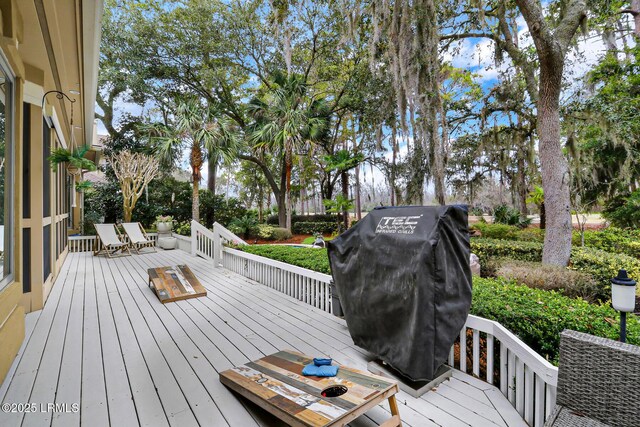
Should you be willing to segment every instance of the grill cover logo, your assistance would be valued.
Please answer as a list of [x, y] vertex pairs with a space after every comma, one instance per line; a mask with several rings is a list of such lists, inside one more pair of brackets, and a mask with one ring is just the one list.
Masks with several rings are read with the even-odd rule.
[[375, 233], [392, 234], [414, 234], [418, 221], [423, 215], [417, 216], [407, 216], [385, 217], [382, 218], [377, 225]]

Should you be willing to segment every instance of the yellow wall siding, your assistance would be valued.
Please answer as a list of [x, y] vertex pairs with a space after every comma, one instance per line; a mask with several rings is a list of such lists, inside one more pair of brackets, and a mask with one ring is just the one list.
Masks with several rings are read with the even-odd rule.
[[25, 316], [24, 309], [20, 304], [20, 300], [22, 293], [22, 287], [20, 283], [15, 282], [0, 292], [0, 344], [0, 379], [0, 384], [6, 375], [14, 359], [17, 354], [25, 335]]

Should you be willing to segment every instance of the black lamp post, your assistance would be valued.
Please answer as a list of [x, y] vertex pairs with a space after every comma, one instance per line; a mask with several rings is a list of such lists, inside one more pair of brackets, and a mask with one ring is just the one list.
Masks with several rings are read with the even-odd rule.
[[626, 270], [620, 269], [617, 277], [616, 277], [611, 280], [612, 295], [612, 304], [614, 308], [620, 312], [620, 342], [626, 342], [626, 314], [635, 310], [636, 281], [628, 277]]

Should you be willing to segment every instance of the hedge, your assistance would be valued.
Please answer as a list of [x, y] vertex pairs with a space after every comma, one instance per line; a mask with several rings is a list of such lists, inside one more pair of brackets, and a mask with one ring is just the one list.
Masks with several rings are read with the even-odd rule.
[[331, 274], [328, 261], [327, 249], [315, 248], [299, 247], [288, 245], [248, 245], [237, 248], [243, 251], [257, 255], [284, 262], [304, 268], [327, 274]]
[[293, 233], [298, 234], [314, 234], [318, 233], [323, 234], [330, 234], [336, 232], [338, 229], [338, 224], [335, 222], [311, 222], [301, 221], [293, 224], [292, 229]]
[[[471, 314], [497, 321], [515, 334], [534, 350], [554, 363], [557, 363], [559, 340], [559, 333], [566, 328], [613, 339], [617, 339], [619, 335], [619, 313], [607, 304], [590, 304], [584, 300], [570, 298], [557, 292], [529, 288], [504, 279], [485, 279], [474, 276]], [[241, 247], [244, 251], [313, 270], [330, 275], [328, 259], [326, 249], [299, 248], [282, 245], [256, 245]], [[636, 315], [628, 316], [627, 335], [628, 342], [636, 345], [640, 344], [640, 320]]]
[[[590, 304], [583, 300], [570, 298], [553, 291], [534, 289], [501, 279], [486, 279], [474, 277], [474, 282], [471, 314], [497, 321], [515, 334], [535, 351], [552, 362], [557, 364], [560, 331], [570, 329], [612, 339], [619, 339], [619, 313], [608, 305]], [[627, 341], [632, 344], [640, 345], [640, 317], [631, 314], [628, 318], [627, 329]]]
[[[337, 223], [339, 215], [323, 214], [316, 214], [312, 215], [292, 215], [292, 225], [298, 222], [330, 222]], [[278, 215], [271, 215], [267, 217], [266, 223], [272, 225], [278, 225], [279, 222]]]
[[600, 286], [600, 293], [599, 298], [603, 300], [607, 300], [611, 298], [610, 280], [615, 277], [620, 269], [626, 269], [630, 277], [636, 280], [640, 281], [640, 260], [624, 254], [616, 254], [592, 248], [585, 247], [572, 249], [571, 257], [569, 267], [571, 269], [581, 271], [589, 274], [596, 279]]
[[483, 238], [471, 238], [471, 251], [479, 257], [481, 264], [486, 263], [491, 258], [509, 258], [524, 261], [541, 261], [542, 257], [542, 243], [493, 239]]
[[[602, 230], [586, 230], [584, 233], [584, 240], [585, 246], [603, 250], [612, 253], [622, 253], [636, 258], [640, 258], [640, 233], [635, 230], [627, 230], [614, 227], [609, 227]], [[581, 236], [579, 232], [573, 231], [573, 244], [575, 248], [581, 246]]]

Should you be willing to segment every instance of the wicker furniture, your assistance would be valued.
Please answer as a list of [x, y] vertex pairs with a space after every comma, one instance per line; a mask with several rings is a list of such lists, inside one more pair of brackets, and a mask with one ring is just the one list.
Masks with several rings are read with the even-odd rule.
[[640, 347], [565, 329], [561, 334], [560, 351], [560, 365], [558, 373], [557, 406], [544, 426], [586, 426], [595, 427], [606, 426], [635, 427], [640, 426]]

